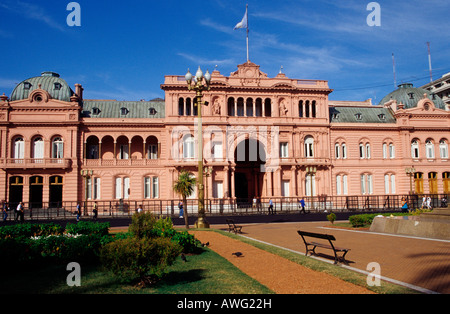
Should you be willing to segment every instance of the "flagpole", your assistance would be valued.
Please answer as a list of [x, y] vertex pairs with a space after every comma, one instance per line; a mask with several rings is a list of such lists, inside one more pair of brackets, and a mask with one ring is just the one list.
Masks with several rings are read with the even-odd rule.
[[247, 64], [249, 61], [249, 35], [248, 37], [249, 33], [249, 29], [248, 14], [248, 4], [246, 5], [247, 21], [247, 31], [246, 29], [247, 35], [246, 39], [247, 51]]

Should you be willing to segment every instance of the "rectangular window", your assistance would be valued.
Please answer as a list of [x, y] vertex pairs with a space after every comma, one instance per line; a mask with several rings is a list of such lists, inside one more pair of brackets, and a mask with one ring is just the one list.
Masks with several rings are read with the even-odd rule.
[[92, 188], [92, 179], [93, 178], [89, 177], [87, 179], [86, 177], [86, 182], [87, 186], [86, 190], [87, 194], [87, 199], [92, 199], [92, 192], [91, 194]]
[[213, 142], [213, 158], [216, 159], [222, 159], [223, 157], [222, 143], [218, 142]]
[[391, 159], [395, 158], [395, 148], [393, 144], [389, 144], [389, 156]]
[[130, 179], [129, 177], [125, 177], [123, 180], [123, 182], [124, 192], [123, 190], [124, 199], [128, 199], [129, 198], [130, 190]]
[[118, 199], [122, 198], [122, 178], [118, 177], [115, 180], [115, 195], [116, 199]]
[[153, 177], [152, 180], [152, 198], [158, 198], [159, 196], [159, 181], [158, 177]]
[[343, 175], [343, 193], [344, 195], [348, 195], [347, 177], [347, 175]]
[[119, 155], [119, 159], [128, 159], [128, 145], [120, 145], [119, 150], [120, 148]]
[[223, 198], [223, 181], [214, 181], [213, 186], [213, 197], [216, 198]]
[[93, 199], [100, 199], [100, 178], [96, 177], [97, 178], [94, 178], [93, 197]]
[[144, 180], [144, 198], [151, 198], [151, 178], [149, 177], [145, 177]]
[[341, 195], [341, 177], [342, 176], [338, 175], [336, 177], [336, 193], [337, 195]]
[[282, 196], [287, 197], [291, 196], [289, 194], [289, 181], [282, 181], [282, 187], [281, 192]]
[[280, 143], [280, 157], [283, 158], [287, 158], [288, 156], [288, 143], [286, 142], [282, 142], [284, 143]]
[[396, 175], [392, 175], [390, 176], [391, 180], [391, 193], [394, 194], [396, 193], [395, 176]]
[[148, 147], [148, 159], [157, 159], [158, 157], [158, 146], [153, 144], [149, 144]]

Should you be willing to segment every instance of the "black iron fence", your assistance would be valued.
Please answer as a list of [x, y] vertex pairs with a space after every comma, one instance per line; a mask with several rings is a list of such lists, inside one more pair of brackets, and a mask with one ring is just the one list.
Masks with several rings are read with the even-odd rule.
[[[94, 218], [93, 208], [97, 206], [98, 218], [130, 218], [140, 207], [146, 212], [151, 212], [158, 216], [179, 217], [179, 205], [180, 199], [171, 199], [167, 200], [159, 199], [145, 200], [107, 200], [53, 203], [42, 202], [38, 203], [24, 203], [24, 216], [26, 220], [75, 219], [77, 206], [79, 204], [81, 208], [82, 217]], [[337, 212], [400, 211], [404, 200], [408, 202], [409, 209], [421, 208], [423, 195], [365, 195], [343, 196], [325, 196], [303, 197], [305, 211], [312, 213]], [[272, 200], [274, 214], [280, 214], [299, 213], [301, 209], [301, 197], [265, 197], [252, 199], [233, 199], [229, 198], [205, 200], [205, 211], [207, 216], [228, 215], [241, 215], [268, 214], [270, 200]], [[198, 199], [188, 199], [183, 208], [191, 216], [196, 216], [198, 212]], [[6, 208], [7, 220], [13, 220], [17, 218], [16, 208], [17, 204], [6, 204], [2, 207]], [[424, 195], [431, 198], [431, 207], [441, 207], [443, 197], [450, 195], [436, 194]]]

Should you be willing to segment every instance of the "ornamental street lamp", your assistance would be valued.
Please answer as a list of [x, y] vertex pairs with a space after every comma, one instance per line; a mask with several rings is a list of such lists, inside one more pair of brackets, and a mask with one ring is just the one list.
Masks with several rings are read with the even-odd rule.
[[307, 166], [306, 169], [306, 174], [310, 176], [310, 185], [311, 203], [311, 209], [313, 206], [313, 177], [317, 171], [317, 167], [315, 166]]
[[206, 182], [205, 186], [206, 190], [206, 202], [207, 204], [205, 208], [206, 212], [210, 211], [209, 209], [208, 211], [208, 206], [210, 206], [209, 202], [208, 193], [208, 177], [212, 174], [213, 168], [212, 166], [208, 166], [204, 168], [204, 173], [203, 173], [206, 178]]
[[[193, 77], [189, 70], [185, 76], [186, 81], [188, 85], [188, 89], [196, 91], [196, 100], [198, 116], [198, 219], [195, 223], [195, 228], [209, 228], [209, 224], [206, 220], [205, 214], [204, 199], [203, 171], [203, 144], [202, 137], [203, 139], [202, 126], [202, 106], [203, 104], [202, 99], [203, 95], [203, 91], [210, 90], [210, 86], [211, 76], [208, 70], [204, 75], [199, 65], [194, 78], [194, 84], [192, 84]], [[206, 85], [202, 84], [204, 79], [205, 84]]]
[[405, 172], [410, 179], [410, 195], [414, 194], [413, 193], [413, 190], [412, 179], [414, 176], [416, 171], [414, 167], [414, 166], [410, 167], [405, 168]]
[[83, 215], [87, 215], [87, 207], [88, 191], [89, 193], [88, 186], [88, 179], [90, 179], [91, 178], [93, 174], [93, 170], [81, 170], [81, 175], [84, 179], [85, 183], [85, 196], [84, 207], [84, 211]]

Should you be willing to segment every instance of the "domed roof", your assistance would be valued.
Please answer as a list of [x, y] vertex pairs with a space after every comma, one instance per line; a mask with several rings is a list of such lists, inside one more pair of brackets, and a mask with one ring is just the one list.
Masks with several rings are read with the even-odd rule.
[[29, 94], [34, 90], [40, 88], [47, 91], [53, 99], [70, 102], [70, 98], [74, 93], [67, 83], [64, 79], [60, 78], [59, 74], [54, 72], [46, 71], [41, 73], [41, 76], [33, 77], [23, 81], [16, 86], [11, 95], [10, 100], [13, 101], [25, 99], [28, 99]]
[[400, 84], [398, 89], [390, 93], [386, 96], [380, 101], [379, 105], [383, 105], [388, 102], [395, 99], [398, 103], [402, 103], [405, 109], [417, 107], [418, 102], [424, 97], [424, 94], [427, 94], [428, 98], [433, 102], [436, 108], [445, 110], [445, 105], [441, 98], [438, 95], [430, 93], [430, 92], [424, 89], [418, 88], [413, 87], [413, 84], [409, 83]]

